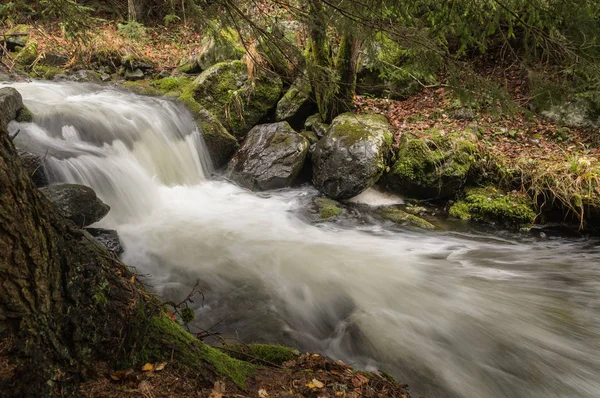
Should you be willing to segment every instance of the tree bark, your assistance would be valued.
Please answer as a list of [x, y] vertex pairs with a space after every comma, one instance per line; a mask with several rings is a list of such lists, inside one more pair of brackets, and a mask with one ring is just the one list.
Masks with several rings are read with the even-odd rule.
[[65, 392], [66, 386], [72, 386], [80, 379], [92, 374], [95, 360], [113, 360], [124, 351], [127, 326], [131, 324], [138, 302], [136, 288], [125, 277], [128, 271], [104, 249], [96, 243], [83, 231], [69, 224], [57, 214], [54, 208], [34, 186], [29, 176], [24, 172], [19, 158], [4, 126], [0, 126], [0, 397], [44, 397]]
[[309, 0], [309, 14], [312, 18], [309, 22], [309, 34], [310, 32], [309, 48], [310, 56], [308, 64], [308, 69], [309, 77], [317, 105], [322, 118], [326, 121], [329, 115], [332, 95], [332, 78], [330, 50], [328, 43], [327, 32], [327, 27], [324, 20], [323, 8], [320, 0]]
[[143, 16], [145, 5], [145, 0], [128, 0], [128, 21], [143, 22]]

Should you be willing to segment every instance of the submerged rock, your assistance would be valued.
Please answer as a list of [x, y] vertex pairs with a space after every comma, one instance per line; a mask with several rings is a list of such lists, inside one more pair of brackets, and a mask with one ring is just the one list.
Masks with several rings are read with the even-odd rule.
[[56, 207], [60, 214], [80, 227], [85, 227], [98, 221], [108, 214], [110, 207], [100, 200], [92, 188], [86, 186], [75, 184], [63, 184], [59, 185], [53, 185], [39, 189]]
[[86, 231], [98, 242], [116, 256], [120, 256], [124, 251], [120, 238], [117, 231], [108, 229], [96, 228], [85, 228]]
[[318, 190], [330, 197], [336, 199], [349, 199], [359, 194], [376, 183], [386, 167], [386, 161], [392, 145], [393, 134], [390, 126], [385, 117], [378, 115], [356, 115], [349, 113], [345, 113], [334, 119], [328, 133], [318, 142], [312, 155], [313, 173], [313, 183]]
[[466, 182], [477, 155], [476, 138], [472, 133], [454, 133], [446, 134], [439, 132], [433, 132], [427, 136], [422, 138], [410, 136], [404, 138], [400, 145], [397, 160], [384, 178], [385, 187], [392, 192], [420, 199], [445, 198], [457, 194]]
[[506, 193], [499, 191], [492, 187], [484, 188], [472, 188], [467, 190], [464, 199], [451, 206], [449, 210], [449, 215], [454, 218], [477, 221], [517, 230], [530, 228], [536, 218], [536, 214], [532, 201], [528, 196], [517, 193]]
[[332, 219], [344, 213], [344, 211], [340, 203], [334, 200], [330, 199], [326, 197], [317, 197], [312, 200], [312, 212], [318, 216], [318, 220], [323, 221]]
[[378, 209], [379, 215], [385, 219], [393, 222], [397, 224], [404, 225], [421, 228], [427, 230], [434, 230], [435, 226], [429, 222], [413, 214], [409, 214], [409, 213], [401, 209], [394, 207], [385, 207]]
[[216, 64], [206, 70], [196, 78], [191, 87], [193, 99], [217, 117], [224, 127], [236, 137], [241, 138], [276, 105], [281, 93], [282, 87], [281, 78], [274, 76], [260, 75], [251, 80], [248, 74], [247, 67], [241, 60]]
[[277, 104], [276, 113], [276, 121], [287, 121], [291, 125], [297, 128], [301, 127], [303, 123], [313, 110], [314, 106], [310, 98], [312, 90], [309, 82], [305, 78], [300, 78], [293, 84]]
[[294, 131], [287, 122], [279, 122], [279, 123], [260, 125], [253, 128], [248, 134], [242, 146], [228, 166], [228, 173], [229, 177], [243, 187], [255, 190], [266, 190], [287, 187], [291, 185], [302, 169], [308, 150], [309, 143], [304, 137]]

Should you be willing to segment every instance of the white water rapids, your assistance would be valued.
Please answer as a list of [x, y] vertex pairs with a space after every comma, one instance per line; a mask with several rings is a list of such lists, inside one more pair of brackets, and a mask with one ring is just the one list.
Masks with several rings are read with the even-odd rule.
[[299, 210], [315, 191], [308, 186], [256, 195], [224, 181], [213, 180], [202, 140], [186, 110], [166, 100], [139, 96], [100, 86], [33, 82], [14, 84], [35, 116], [35, 123], [10, 123], [11, 134], [20, 129], [19, 139], [46, 156], [53, 181], [90, 185], [113, 210], [98, 225], [119, 231], [125, 246], [124, 262], [153, 277], [146, 280], [161, 297], [182, 300], [198, 279], [206, 299], [203, 309], [197, 299], [197, 326], [207, 328], [222, 320], [213, 330], [248, 341], [278, 342], [324, 353], [362, 368], [387, 370], [418, 393], [439, 397], [583, 397], [600, 398], [600, 248], [597, 241], [582, 239], [539, 239], [520, 235], [448, 232], [422, 233], [362, 219], [354, 224], [311, 224], [302, 219]]

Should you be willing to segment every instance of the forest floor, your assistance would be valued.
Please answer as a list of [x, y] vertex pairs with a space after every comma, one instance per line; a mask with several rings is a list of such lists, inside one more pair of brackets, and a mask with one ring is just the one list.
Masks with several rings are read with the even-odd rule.
[[271, 397], [348, 398], [411, 398], [407, 386], [399, 384], [385, 374], [356, 371], [341, 361], [335, 361], [317, 354], [304, 354], [294, 360], [285, 362], [280, 366], [259, 366], [255, 375], [246, 381], [246, 389], [242, 390], [229, 380], [219, 380], [209, 385], [194, 372], [174, 361], [160, 366], [151, 371], [133, 370], [114, 372], [105, 365], [101, 365], [99, 370], [102, 376], [83, 384], [77, 396], [92, 398], [121, 398], [138, 397], [153, 398], [157, 397], [174, 398], [208, 397], [213, 398]]

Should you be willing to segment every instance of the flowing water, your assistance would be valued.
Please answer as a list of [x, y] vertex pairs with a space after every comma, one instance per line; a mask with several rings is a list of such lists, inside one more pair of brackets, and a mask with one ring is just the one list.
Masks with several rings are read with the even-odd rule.
[[[181, 300], [198, 280], [206, 299], [194, 301], [197, 311], [196, 327], [207, 328], [248, 341], [278, 342], [295, 345], [304, 350], [319, 351], [362, 368], [386, 370], [411, 386], [414, 392], [440, 397], [600, 397], [600, 247], [597, 241], [582, 239], [539, 239], [529, 236], [475, 232], [417, 232], [358, 217], [355, 222], [310, 224], [300, 216], [302, 207], [317, 192], [308, 187], [256, 194], [211, 177], [211, 168], [201, 138], [186, 110], [168, 101], [138, 96], [97, 85], [38, 83], [14, 83], [35, 116], [35, 123], [11, 123], [11, 132], [21, 129], [18, 139], [45, 156], [52, 181], [81, 183], [92, 187], [113, 210], [98, 225], [118, 230], [126, 248], [124, 260], [141, 274], [152, 274], [147, 281], [160, 296]], [[370, 193], [361, 198], [370, 204], [387, 203], [394, 199]]]

